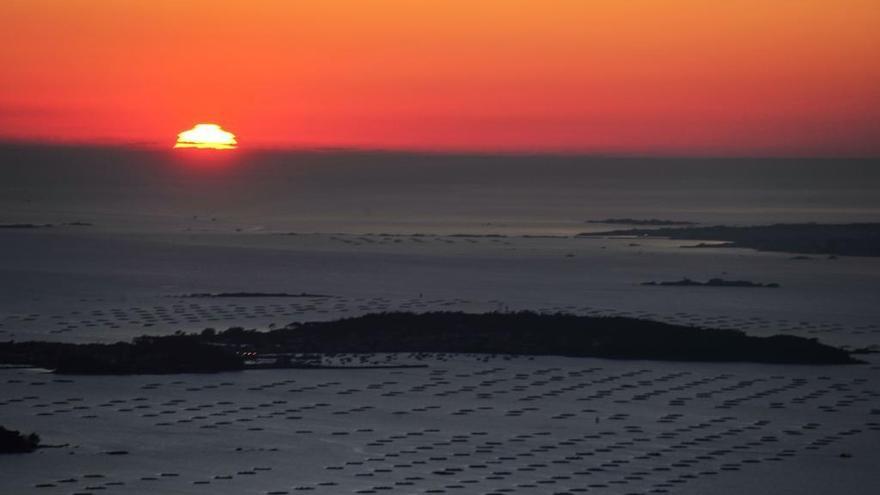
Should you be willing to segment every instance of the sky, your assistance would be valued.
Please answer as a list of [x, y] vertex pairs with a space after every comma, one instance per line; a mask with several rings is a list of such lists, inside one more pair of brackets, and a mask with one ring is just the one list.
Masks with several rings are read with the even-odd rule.
[[719, 155], [880, 156], [880, 4], [875, 0], [442, 0], [186, 0], [2, 0], [0, 12], [0, 140], [173, 147], [177, 134], [199, 122], [217, 123], [236, 135], [241, 148], [347, 147], [393, 149]]

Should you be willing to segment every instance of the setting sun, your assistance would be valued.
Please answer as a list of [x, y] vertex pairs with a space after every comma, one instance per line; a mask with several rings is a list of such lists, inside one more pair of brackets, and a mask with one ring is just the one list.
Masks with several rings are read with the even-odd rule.
[[235, 149], [238, 145], [234, 134], [225, 130], [220, 126], [216, 124], [203, 123], [196, 125], [191, 129], [179, 133], [175, 148], [185, 148], [208, 149], [222, 150]]

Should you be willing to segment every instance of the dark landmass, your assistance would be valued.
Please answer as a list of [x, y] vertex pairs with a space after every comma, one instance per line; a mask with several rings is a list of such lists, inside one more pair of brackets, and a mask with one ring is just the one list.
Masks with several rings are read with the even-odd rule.
[[186, 294], [176, 297], [189, 298], [322, 298], [333, 297], [328, 295], [308, 293], [304, 292], [300, 293], [294, 293], [278, 292], [274, 293], [268, 292], [231, 292], [229, 293], [196, 293]]
[[245, 360], [262, 363], [252, 367], [308, 367], [310, 361], [302, 356], [345, 353], [461, 353], [564, 356], [683, 361], [730, 361], [809, 364], [849, 364], [858, 362], [847, 351], [822, 344], [814, 339], [790, 336], [753, 337], [739, 331], [691, 327], [623, 317], [596, 317], [527, 312], [474, 314], [458, 312], [432, 312], [428, 313], [390, 312], [324, 322], [294, 323], [284, 328], [266, 332], [233, 328], [220, 332], [208, 328], [199, 334], [179, 334], [161, 337], [139, 337], [131, 343], [101, 344], [78, 344], [42, 342], [0, 343], [0, 363], [34, 365], [69, 374], [127, 374], [196, 373], [240, 370], [246, 368]]
[[31, 433], [26, 435], [18, 431], [7, 429], [0, 425], [0, 454], [9, 453], [27, 453], [35, 451], [40, 445], [40, 438], [36, 433]]
[[718, 248], [724, 248], [737, 247], [734, 243], [730, 242], [713, 242], [711, 243], [701, 242], [694, 245], [683, 245], [678, 247], [683, 248]]
[[281, 349], [298, 352], [321, 353], [400, 352], [480, 353], [530, 355], [697, 361], [742, 361], [772, 363], [838, 364], [857, 362], [846, 351], [822, 344], [815, 340], [791, 336], [753, 337], [739, 331], [698, 328], [623, 317], [595, 317], [527, 312], [473, 314], [457, 312], [434, 312], [419, 314], [404, 312], [391, 312], [325, 322], [295, 323], [283, 329], [266, 332], [231, 330], [206, 337], [215, 344], [244, 345], [258, 353]]
[[462, 233], [442, 234], [436, 233], [432, 234], [424, 233], [373, 233], [369, 232], [365, 233], [347, 232], [310, 232], [306, 233], [300, 232], [286, 232], [273, 235], [294, 236], [301, 236], [314, 235], [346, 237], [374, 237], [397, 238], [507, 238], [512, 236], [501, 234], [482, 234]]
[[92, 226], [94, 225], [88, 222], [75, 221], [71, 222], [58, 224], [45, 223], [47, 224], [20, 223], [6, 224], [0, 224], [0, 229], [34, 229], [51, 228], [59, 226], [73, 226], [77, 227], [82, 226]]
[[78, 344], [47, 342], [0, 343], [0, 362], [8, 364], [25, 364], [50, 369], [60, 374], [156, 374], [179, 373], [203, 373], [240, 370], [244, 368], [243, 359], [234, 350], [206, 343], [200, 336], [178, 334], [164, 337], [138, 337], [130, 343], [102, 344]]
[[428, 364], [393, 364], [389, 365], [383, 364], [355, 365], [333, 365], [321, 364], [321, 356], [304, 356], [300, 355], [293, 358], [286, 362], [278, 362], [263, 364], [247, 365], [247, 369], [252, 369], [265, 368], [270, 369], [287, 368], [311, 370], [364, 370], [387, 369], [410, 369], [427, 368]]
[[655, 219], [616, 218], [606, 218], [608, 219], [594, 220], [589, 220], [585, 223], [596, 224], [608, 224], [631, 225], [643, 225], [664, 226], [687, 225], [695, 225], [697, 222]]
[[50, 228], [54, 226], [53, 224], [43, 224], [21, 223], [17, 223], [13, 224], [0, 224], [0, 229], [31, 229], [46, 228]]
[[718, 278], [712, 278], [704, 282], [695, 281], [687, 278], [676, 281], [646, 282], [640, 284], [646, 286], [661, 286], [684, 287], [689, 287], [693, 286], [700, 287], [734, 287], [757, 288], [778, 288], [781, 286], [777, 283], [759, 283], [743, 280], [726, 280]]
[[267, 332], [235, 328], [220, 332], [206, 330], [200, 335], [206, 342], [235, 348], [257, 355], [288, 353], [330, 354], [335, 353], [475, 353], [670, 360], [701, 361], [747, 361], [773, 363], [836, 364], [856, 362], [848, 352], [818, 343], [816, 340], [790, 336], [752, 337], [738, 331], [697, 328], [623, 317], [595, 317], [527, 312], [474, 314], [457, 312], [437, 312], [425, 313], [391, 312], [324, 322], [294, 323], [285, 328]]
[[720, 226], [617, 230], [598, 233], [581, 233], [577, 237], [633, 236], [658, 237], [674, 239], [723, 241], [726, 245], [697, 245], [688, 247], [742, 247], [765, 251], [834, 255], [863, 256], [880, 256], [880, 223], [824, 224], [807, 223], [803, 224], [777, 224], [762, 226]]

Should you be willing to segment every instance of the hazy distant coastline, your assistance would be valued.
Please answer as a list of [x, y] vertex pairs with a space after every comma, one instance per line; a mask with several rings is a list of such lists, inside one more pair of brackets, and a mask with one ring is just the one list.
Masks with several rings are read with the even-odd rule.
[[722, 245], [702, 244], [686, 247], [738, 247], [751, 248], [756, 250], [812, 254], [859, 256], [880, 256], [880, 223], [823, 224], [813, 223], [779, 224], [757, 226], [721, 226], [645, 229], [631, 229], [579, 234], [579, 237], [620, 236], [656, 237], [685, 240], [700, 240], [725, 241]]
[[321, 294], [315, 294], [304, 292], [298, 293], [276, 292], [224, 292], [220, 293], [192, 293], [180, 295], [174, 297], [187, 298], [324, 298], [333, 296]]
[[622, 225], [645, 226], [671, 226], [694, 225], [698, 222], [675, 220], [656, 219], [654, 218], [648, 219], [624, 218], [606, 218], [608, 219], [593, 220], [589, 220], [585, 223], [595, 224]]
[[92, 226], [92, 223], [76, 221], [77, 222], [72, 222], [56, 224], [50, 223], [39, 224], [31, 223], [12, 223], [0, 224], [0, 229], [39, 229], [56, 227], [61, 226]]
[[728, 280], [717, 278], [712, 278], [704, 282], [695, 281], [684, 277], [683, 279], [675, 281], [654, 281], [644, 282], [640, 285], [647, 286], [674, 287], [724, 287], [747, 288], [778, 288], [781, 286], [777, 283], [761, 283], [745, 280]]

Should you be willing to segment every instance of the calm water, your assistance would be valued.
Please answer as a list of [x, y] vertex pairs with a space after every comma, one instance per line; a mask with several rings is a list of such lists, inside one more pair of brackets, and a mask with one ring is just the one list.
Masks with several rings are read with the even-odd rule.
[[[470, 301], [437, 309], [552, 308], [565, 305], [632, 312], [655, 318], [697, 313], [704, 324], [721, 325], [715, 317], [731, 318], [732, 327], [762, 332], [785, 329], [853, 345], [876, 344], [880, 330], [862, 327], [877, 321], [880, 258], [792, 261], [787, 253], [760, 253], [744, 249], [680, 250], [681, 242], [658, 240], [593, 240], [569, 238], [465, 238], [444, 236], [453, 233], [567, 234], [608, 228], [584, 220], [617, 217], [678, 219], [709, 223], [880, 221], [880, 168], [875, 161], [837, 160], [734, 160], [612, 159], [536, 156], [469, 156], [339, 152], [195, 154], [122, 150], [3, 148], [0, 189], [0, 223], [50, 223], [89, 222], [92, 226], [0, 230], [0, 336], [114, 340], [150, 332], [201, 329], [208, 325], [288, 323], [294, 319], [325, 318], [382, 310], [381, 306], [356, 303], [295, 316], [285, 309], [258, 312], [261, 301], [239, 302], [253, 308], [230, 320], [213, 320], [210, 305], [165, 324], [156, 307], [171, 311], [181, 293], [228, 291], [313, 292], [356, 298], [386, 297], [398, 304], [422, 294], [427, 298]], [[713, 277], [781, 283], [780, 290], [658, 289], [639, 285], [649, 280], [677, 280], [683, 277], [704, 280]], [[388, 237], [363, 233], [425, 233], [425, 237]], [[135, 311], [127, 320], [94, 313]], [[291, 232], [324, 234], [291, 236], [274, 234]]]
[[[840, 222], [880, 220], [880, 167], [873, 161], [605, 159], [558, 157], [486, 157], [336, 153], [184, 155], [163, 151], [0, 148], [0, 223], [93, 223], [42, 229], [0, 229], [0, 340], [119, 341], [142, 335], [238, 326], [267, 329], [297, 321], [346, 317], [378, 311], [491, 310], [515, 309], [634, 316], [683, 324], [738, 329], [755, 335], [788, 334], [854, 347], [880, 346], [880, 258], [792, 259], [791, 254], [735, 249], [680, 249], [680, 242], [651, 239], [449, 237], [451, 233], [567, 234], [604, 228], [584, 221], [609, 217], [667, 218], [709, 223]], [[447, 491], [466, 494], [507, 492], [548, 494], [581, 490], [688, 493], [867, 493], [876, 485], [878, 361], [872, 354], [864, 366], [762, 366], [746, 363], [666, 363], [541, 357], [535, 360], [457, 356], [428, 360], [428, 368], [401, 370], [279, 370], [199, 376], [59, 377], [37, 370], [0, 370], [0, 424], [41, 434], [46, 443], [64, 446], [8, 459], [11, 476], [0, 481], [1, 493], [297, 493], [305, 489], [314, 494]], [[666, 288], [640, 286], [646, 280], [674, 280], [685, 276], [702, 280], [713, 277], [781, 283], [780, 289]], [[328, 294], [331, 298], [183, 299], [183, 293], [227, 291], [306, 292]], [[370, 232], [427, 233], [418, 237], [364, 235]], [[273, 235], [288, 232], [323, 232], [309, 235]]]
[[584, 220], [611, 217], [666, 218], [712, 223], [825, 222], [877, 221], [880, 217], [880, 167], [876, 160], [744, 159], [623, 159], [553, 156], [480, 156], [334, 152], [250, 153], [240, 151], [220, 156], [137, 150], [7, 147], [0, 149], [0, 222], [93, 222], [96, 228], [138, 230], [196, 228], [226, 231], [245, 230], [380, 232], [438, 232], [569, 233], [587, 230]]

